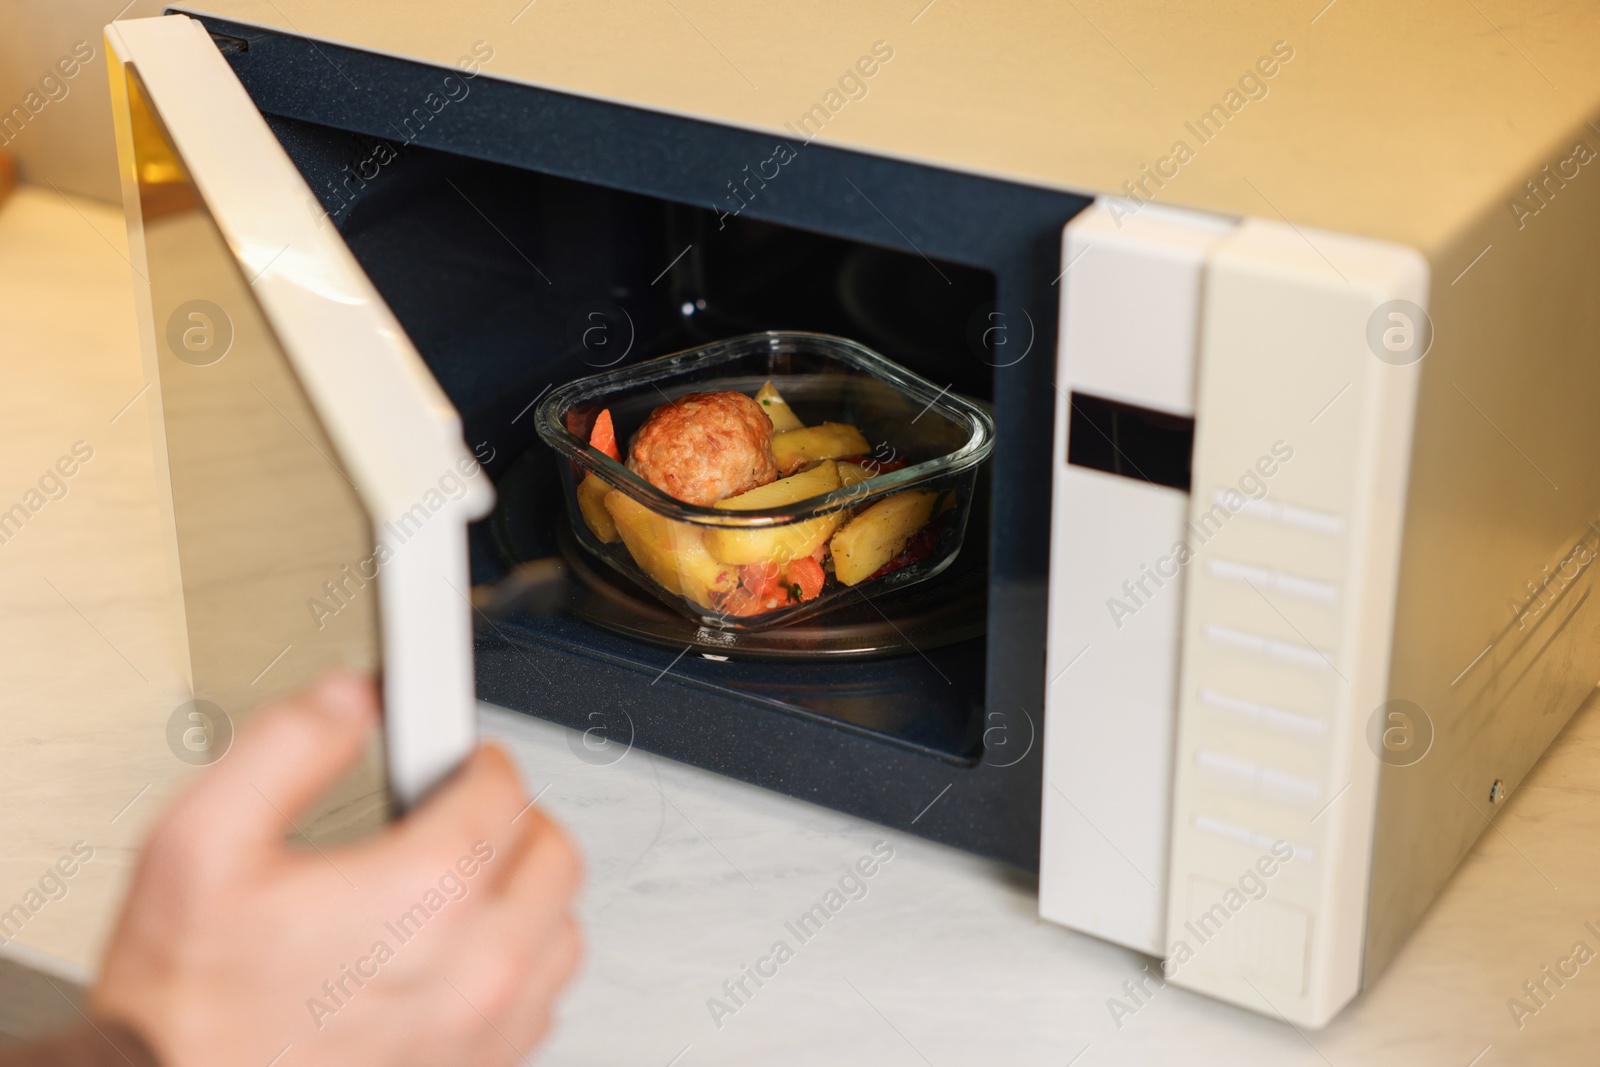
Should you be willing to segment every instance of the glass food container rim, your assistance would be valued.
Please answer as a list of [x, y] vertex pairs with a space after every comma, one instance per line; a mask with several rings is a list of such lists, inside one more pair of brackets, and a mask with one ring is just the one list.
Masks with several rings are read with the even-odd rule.
[[[535, 409], [535, 428], [546, 444], [638, 502], [667, 517], [700, 525], [751, 527], [785, 524], [837, 511], [941, 475], [963, 472], [987, 459], [993, 449], [995, 433], [992, 416], [977, 403], [943, 389], [859, 343], [846, 338], [813, 332], [772, 330], [746, 334], [652, 358], [632, 365], [576, 379], [551, 390]], [[562, 415], [569, 407], [628, 386], [645, 385], [796, 341], [806, 343], [889, 384], [972, 428], [964, 445], [945, 455], [778, 508], [737, 510], [690, 504], [670, 496], [567, 429]], [[864, 493], [857, 487], [872, 486]]]

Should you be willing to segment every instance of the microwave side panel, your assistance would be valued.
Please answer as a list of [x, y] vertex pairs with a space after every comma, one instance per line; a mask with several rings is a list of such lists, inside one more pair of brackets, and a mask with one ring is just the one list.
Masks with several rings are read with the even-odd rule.
[[[1600, 679], [1600, 596], [1593, 596], [1600, 554], [1600, 334], [1600, 182], [1546, 179], [1546, 203], [1515, 189], [1520, 215], [1508, 210], [1504, 198], [1485, 205], [1480, 219], [1434, 257], [1441, 279], [1429, 307], [1436, 329], [1435, 350], [1423, 361], [1399, 596], [1392, 696], [1415, 705], [1416, 731], [1430, 742], [1414, 760], [1386, 761], [1382, 769], [1367, 945], [1367, 979], [1376, 980], [1490, 822], [1525, 855], [1517, 858], [1530, 899], [1566, 890], [1558, 856], [1521, 828], [1506, 803]], [[1529, 161], [1527, 173], [1573, 154], [1574, 143], [1595, 144], [1594, 131], [1580, 125]]]
[[1182, 584], [1174, 546], [1184, 539], [1188, 446], [1181, 428], [1158, 444], [1178, 448], [1182, 478], [1169, 465], [1159, 472], [1144, 455], [1159, 443], [1118, 433], [1124, 419], [1135, 435], [1145, 417], [1191, 431], [1204, 258], [1234, 223], [1221, 217], [1102, 199], [1065, 226], [1053, 465], [1052, 522], [1039, 913], [1052, 921], [1156, 956], [1162, 953]]
[[1323, 1027], [1360, 989], [1378, 767], [1366, 729], [1387, 695], [1394, 602], [1418, 367], [1404, 343], [1420, 339], [1429, 276], [1424, 259], [1406, 247], [1249, 219], [1212, 256], [1206, 279], [1190, 528], [1198, 542], [1187, 572], [1167, 929], [1167, 967], [1174, 983], [1301, 1026]]

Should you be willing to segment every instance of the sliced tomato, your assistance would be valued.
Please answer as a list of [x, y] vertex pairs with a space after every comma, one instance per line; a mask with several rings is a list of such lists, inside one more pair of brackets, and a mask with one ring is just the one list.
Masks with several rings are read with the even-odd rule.
[[731, 615], [744, 616], [759, 614], [783, 606], [787, 597], [787, 592], [782, 580], [782, 567], [775, 563], [762, 563], [739, 566], [739, 585], [723, 598], [720, 609]]
[[753, 592], [763, 593], [771, 591], [777, 587], [782, 577], [782, 568], [778, 563], [767, 562], [765, 563], [743, 565], [739, 567], [740, 583]]
[[767, 610], [764, 603], [764, 598], [759, 597], [743, 586], [739, 586], [724, 596], [717, 607], [727, 615], [741, 617], [759, 614]]
[[590, 434], [589, 445], [615, 460], [622, 461], [618, 447], [611, 415], [608, 408], [601, 411]]

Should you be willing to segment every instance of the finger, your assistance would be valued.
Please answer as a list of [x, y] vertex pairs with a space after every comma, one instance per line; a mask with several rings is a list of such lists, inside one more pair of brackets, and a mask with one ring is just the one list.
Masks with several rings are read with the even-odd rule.
[[520, 833], [518, 817], [528, 802], [513, 766], [501, 750], [489, 744], [476, 749], [454, 774], [386, 833], [356, 850], [361, 864], [431, 876], [446, 867], [474, 871], [474, 884], [495, 893], [503, 880], [504, 854]]
[[520, 820], [527, 824], [507, 859], [502, 895], [508, 906], [515, 908], [549, 908], [552, 901], [566, 902], [574, 895], [582, 880], [582, 861], [572, 841], [561, 827], [542, 810], [534, 807]]
[[[572, 920], [563, 909], [550, 908], [534, 925], [512, 926], [503, 920], [479, 922], [449, 941], [446, 956], [436, 956], [427, 969], [427, 978], [444, 984], [449, 1000], [443, 1007], [450, 1009], [441, 1025], [444, 1033], [457, 1035], [457, 1043], [478, 1045], [468, 1062], [479, 1064], [517, 1063], [532, 1050], [531, 1044], [519, 1039], [517, 1031], [528, 1034], [528, 1027], [508, 1025], [525, 1017], [533, 1003], [547, 1001], [575, 967], [577, 938]], [[516, 1059], [505, 1059], [507, 1051], [517, 1053]]]
[[532, 1053], [547, 1035], [551, 1021], [553, 1002], [559, 992], [568, 986], [580, 966], [583, 955], [583, 943], [579, 926], [573, 918], [565, 916], [535, 948], [535, 961], [514, 1004], [500, 1025], [510, 1041], [526, 1053]]
[[478, 961], [474, 966], [458, 971], [449, 983], [464, 1005], [487, 1026], [496, 1040], [487, 1040], [475, 1062], [496, 1064], [521, 1062], [503, 1058], [507, 1051], [515, 1051], [520, 1058], [530, 1055], [548, 1028], [550, 1003], [556, 993], [570, 981], [581, 957], [581, 941], [575, 921], [564, 911], [550, 911], [535, 927], [504, 929], [497, 924], [479, 928], [484, 939], [461, 957]]
[[177, 831], [210, 842], [279, 844], [293, 822], [359, 760], [378, 720], [376, 687], [370, 678], [349, 672], [334, 672], [299, 694], [259, 710], [244, 728], [222, 760], [208, 768], [174, 806], [168, 821]]

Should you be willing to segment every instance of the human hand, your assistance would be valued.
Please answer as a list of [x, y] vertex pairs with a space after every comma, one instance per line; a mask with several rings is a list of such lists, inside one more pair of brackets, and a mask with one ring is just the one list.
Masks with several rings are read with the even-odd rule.
[[165, 1067], [424, 1065], [496, 1065], [520, 1063], [548, 1029], [552, 999], [574, 972], [581, 951], [570, 907], [580, 876], [577, 854], [561, 830], [528, 802], [505, 754], [483, 746], [423, 804], [380, 834], [353, 846], [320, 850], [290, 847], [284, 836], [315, 800], [358, 760], [377, 722], [378, 702], [370, 679], [331, 675], [300, 695], [267, 708], [165, 814], [149, 838], [91, 998], [91, 1012], [130, 1027], [145, 1039]]

